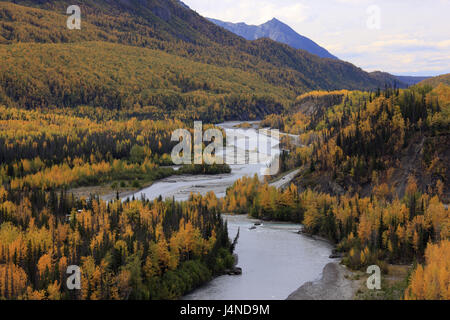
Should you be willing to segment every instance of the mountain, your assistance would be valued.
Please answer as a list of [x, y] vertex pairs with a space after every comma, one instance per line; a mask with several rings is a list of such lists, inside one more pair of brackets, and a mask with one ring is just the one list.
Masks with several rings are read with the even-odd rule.
[[[386, 72], [376, 71], [370, 73], [371, 76], [376, 79], [380, 82], [384, 83], [389, 86], [394, 86], [398, 88], [406, 88], [410, 85], [409, 84], [405, 82], [400, 78], [399, 77]], [[409, 79], [409, 81], [414, 81], [411, 79]], [[417, 80], [416, 83], [418, 82]]]
[[[296, 96], [310, 90], [361, 89], [376, 89], [392, 79], [378, 79], [349, 63], [333, 59], [323, 59], [317, 56], [268, 39], [248, 41], [212, 23], [176, 0], [86, 0], [82, 1], [64, 0], [17, 0], [0, 2], [0, 42], [2, 65], [0, 72], [0, 104], [31, 108], [50, 106], [63, 107], [93, 106], [120, 110], [147, 107], [158, 112], [148, 113], [148, 117], [165, 117], [174, 115], [187, 119], [214, 119], [255, 118], [268, 113], [279, 112], [289, 108]], [[78, 4], [82, 12], [82, 30], [68, 30], [65, 25], [68, 17], [65, 13], [68, 6]], [[160, 51], [162, 61], [157, 59]]]
[[428, 77], [410, 76], [395, 76], [398, 80], [410, 86], [414, 85], [427, 79], [431, 78], [432, 77]]
[[296, 49], [300, 49], [324, 58], [339, 59], [331, 54], [325, 49], [317, 44], [313, 41], [299, 34], [290, 27], [284, 23], [275, 18], [263, 24], [257, 26], [255, 25], [248, 25], [244, 23], [238, 23], [224, 22], [216, 19], [208, 18], [209, 20], [222, 27], [248, 40], [256, 40], [262, 38], [269, 38], [275, 41], [286, 44]]

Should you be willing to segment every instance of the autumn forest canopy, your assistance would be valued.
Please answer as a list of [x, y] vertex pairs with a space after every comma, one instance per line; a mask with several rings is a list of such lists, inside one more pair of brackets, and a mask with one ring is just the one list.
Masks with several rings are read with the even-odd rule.
[[[16, 1], [0, 1], [0, 299], [176, 299], [235, 267], [235, 239], [230, 239], [222, 214], [245, 214], [257, 219], [302, 223], [305, 233], [327, 238], [343, 256], [342, 263], [357, 271], [377, 263], [386, 272], [389, 264], [413, 265], [398, 299], [450, 299], [450, 217], [448, 206], [450, 195], [450, 87], [447, 74], [409, 87], [387, 74], [378, 77], [344, 61], [322, 58], [267, 39], [247, 41], [219, 27], [173, 0], [99, 1]], [[163, 178], [184, 174], [227, 174], [231, 169], [227, 165], [171, 167], [172, 132], [180, 128], [191, 130], [193, 120], [203, 120], [205, 129], [227, 120], [262, 120], [260, 124], [298, 137], [297, 142], [283, 134], [280, 174], [299, 170], [291, 185], [279, 190], [257, 177], [244, 177], [233, 184], [222, 199], [210, 192], [204, 195], [192, 194], [187, 201], [178, 202], [173, 199], [119, 199], [119, 191], [138, 190]], [[68, 30], [66, 25], [68, 5], [79, 4], [82, 11], [82, 30]], [[66, 288], [67, 266], [81, 266], [83, 289], [76, 291]], [[88, 196], [76, 195], [76, 190], [99, 186], [113, 192], [115, 196], [104, 202], [94, 191]]]

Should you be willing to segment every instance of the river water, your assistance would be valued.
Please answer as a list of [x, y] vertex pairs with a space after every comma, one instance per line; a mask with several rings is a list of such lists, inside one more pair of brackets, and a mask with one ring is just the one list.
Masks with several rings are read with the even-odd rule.
[[256, 222], [244, 216], [224, 216], [228, 223], [230, 237], [234, 238], [240, 228], [240, 234], [236, 250], [239, 258], [238, 264], [243, 270], [243, 274], [239, 276], [231, 276], [227, 275], [216, 278], [183, 298], [187, 300], [284, 300], [294, 291], [306, 282], [320, 279], [322, 270], [326, 264], [333, 261], [329, 258], [331, 247], [328, 243], [320, 241], [298, 234], [300, 228], [298, 224], [267, 222], [253, 230], [249, 230]]
[[[227, 122], [217, 125], [225, 130], [228, 137], [230, 130], [233, 130], [237, 140], [226, 139], [227, 144], [220, 156], [226, 159], [226, 163], [230, 163], [232, 152], [236, 145], [236, 154], [235, 163], [244, 163], [242, 164], [231, 164], [230, 167], [233, 171], [229, 174], [213, 175], [186, 175], [169, 177], [156, 182], [152, 185], [134, 194], [135, 198], [139, 198], [143, 195], [150, 200], [157, 199], [160, 195], [164, 198], [174, 198], [178, 201], [184, 201], [188, 199], [191, 193], [199, 193], [204, 195], [210, 191], [214, 191], [217, 197], [224, 197], [226, 193], [226, 189], [234, 184], [234, 182], [243, 177], [248, 176], [253, 177], [256, 173], [260, 178], [271, 162], [280, 153], [278, 143], [272, 137], [267, 140], [271, 143], [269, 148], [262, 146], [256, 149], [257, 139], [257, 130], [253, 128], [249, 129], [236, 129], [235, 126], [242, 122]], [[247, 160], [251, 158], [259, 159], [258, 164], [251, 164], [238, 155], [243, 155]], [[247, 154], [238, 151], [243, 149], [241, 147], [248, 150]], [[245, 148], [247, 140], [247, 148]]]
[[[222, 276], [215, 279], [185, 297], [186, 300], [226, 300], [230, 299], [245, 300], [280, 300], [285, 299], [294, 291], [306, 282], [320, 279], [323, 267], [331, 261], [329, 257], [331, 249], [331, 245], [297, 234], [301, 227], [297, 224], [267, 222], [253, 230], [249, 230], [256, 222], [244, 216], [224, 216], [228, 223], [230, 237], [234, 238], [239, 228], [240, 236], [236, 249], [239, 259], [238, 266], [243, 269], [243, 274], [239, 276]], [[246, 138], [249, 151], [245, 157], [258, 156], [261, 160], [259, 164], [230, 165], [232, 172], [228, 174], [209, 176], [195, 176], [191, 175], [170, 177], [157, 182], [151, 186], [134, 194], [135, 198], [140, 198], [142, 194], [148, 199], [152, 200], [160, 196], [164, 198], [174, 198], [179, 201], [187, 200], [191, 192], [205, 194], [209, 191], [214, 191], [218, 197], [225, 197], [226, 189], [243, 176], [252, 176], [256, 174], [261, 177], [268, 164], [279, 151], [278, 145], [272, 141], [271, 149], [258, 148], [257, 152], [252, 144], [256, 138], [257, 132], [254, 128], [246, 130], [233, 128], [240, 122], [228, 122], [218, 125], [226, 130], [236, 130], [237, 140], [231, 141], [227, 140], [226, 152], [236, 146], [243, 146]]]

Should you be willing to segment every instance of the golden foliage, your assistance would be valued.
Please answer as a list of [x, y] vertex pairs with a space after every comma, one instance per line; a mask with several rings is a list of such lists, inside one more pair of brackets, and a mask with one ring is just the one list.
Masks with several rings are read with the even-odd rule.
[[411, 282], [405, 294], [405, 300], [450, 300], [450, 240], [444, 240], [437, 244], [429, 244], [426, 250], [426, 262], [425, 266], [419, 265], [412, 275], [411, 278]]

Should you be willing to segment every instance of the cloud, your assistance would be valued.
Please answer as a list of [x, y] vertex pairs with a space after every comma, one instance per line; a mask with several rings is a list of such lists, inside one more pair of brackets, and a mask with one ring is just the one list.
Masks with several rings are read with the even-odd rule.
[[450, 40], [443, 40], [445, 41], [440, 41], [436, 43], [436, 47], [444, 49], [450, 48]]
[[437, 55], [441, 52], [450, 52], [450, 40], [438, 41], [431, 41], [415, 38], [408, 38], [403, 35], [398, 35], [394, 37], [381, 39], [365, 44], [352, 47], [346, 47], [342, 45], [336, 45], [332, 47], [335, 51], [345, 55], [369, 53], [376, 53], [380, 54], [389, 52], [393, 54], [397, 53], [404, 54], [408, 53], [409, 54], [416, 53], [414, 54], [425, 53], [432, 53]]
[[395, 49], [413, 49], [418, 50], [422, 49], [424, 50], [437, 49], [435, 50], [441, 49], [445, 49], [450, 48], [450, 41], [446, 40], [447, 41], [440, 41], [436, 42], [428, 41], [420, 39], [416, 39], [402, 39], [384, 40], [376, 41], [366, 46], [373, 49], [388, 49], [386, 48]]
[[288, 21], [305, 21], [308, 17], [308, 7], [300, 2], [296, 1], [249, 0], [244, 1], [226, 0], [217, 1], [203, 0], [189, 0], [185, 3], [204, 16], [215, 18], [231, 22], [245, 22], [249, 24], [261, 24], [275, 17], [281, 20]]

